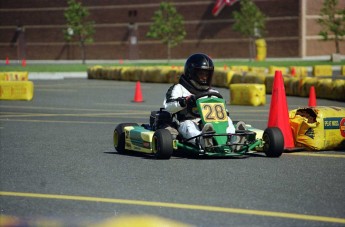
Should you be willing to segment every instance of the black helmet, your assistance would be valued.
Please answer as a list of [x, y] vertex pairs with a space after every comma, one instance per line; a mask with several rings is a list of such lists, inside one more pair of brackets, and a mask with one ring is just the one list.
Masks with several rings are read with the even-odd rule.
[[198, 53], [190, 56], [187, 60], [184, 67], [184, 74], [186, 78], [196, 89], [201, 90], [207, 90], [210, 88], [212, 80], [214, 70], [214, 66], [213, 62], [206, 54]]

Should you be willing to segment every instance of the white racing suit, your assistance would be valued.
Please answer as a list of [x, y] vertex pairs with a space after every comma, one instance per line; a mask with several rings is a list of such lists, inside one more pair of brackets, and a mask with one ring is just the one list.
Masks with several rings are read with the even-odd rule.
[[[199, 127], [200, 118], [196, 118], [187, 111], [187, 107], [182, 107], [177, 99], [180, 97], [187, 97], [193, 94], [186, 89], [181, 83], [171, 86], [167, 92], [166, 97], [163, 103], [164, 108], [174, 116], [174, 118], [177, 118], [178, 131], [182, 137], [187, 139], [198, 135], [202, 132]], [[228, 124], [227, 133], [235, 133], [235, 129], [232, 120], [228, 116]], [[218, 92], [218, 91], [211, 89], [207, 92]], [[190, 140], [190, 142], [195, 143], [195, 140]]]

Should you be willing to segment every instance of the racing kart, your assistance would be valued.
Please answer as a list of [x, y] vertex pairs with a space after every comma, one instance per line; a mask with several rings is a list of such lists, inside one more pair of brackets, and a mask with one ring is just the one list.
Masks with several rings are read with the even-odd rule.
[[[199, 155], [215, 157], [236, 157], [243, 156], [254, 151], [263, 152], [269, 157], [280, 157], [284, 150], [284, 138], [279, 128], [273, 127], [264, 130], [257, 129], [243, 122], [233, 122], [236, 129], [235, 133], [225, 133], [228, 126], [228, 114], [225, 105], [225, 101], [219, 93], [211, 92], [194, 97], [196, 100], [196, 107], [192, 108], [187, 106], [189, 112], [195, 116], [201, 118], [201, 125], [208, 123], [212, 124], [214, 130], [210, 132], [203, 132], [196, 136], [187, 139], [178, 134], [176, 127], [172, 121], [172, 115], [162, 107], [159, 111], [152, 111], [150, 117], [150, 124], [124, 123], [120, 124], [115, 128], [113, 136], [114, 146], [118, 153], [123, 154], [129, 151], [134, 151], [144, 153], [151, 154], [158, 159], [169, 159], [175, 150], [180, 150]], [[201, 143], [202, 138], [212, 138], [213, 145], [204, 149]], [[191, 140], [196, 141], [191, 144]]]

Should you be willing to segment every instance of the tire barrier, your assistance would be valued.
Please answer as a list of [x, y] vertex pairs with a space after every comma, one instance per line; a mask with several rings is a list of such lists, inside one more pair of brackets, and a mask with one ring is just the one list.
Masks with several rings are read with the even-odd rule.
[[0, 80], [0, 100], [25, 100], [29, 101], [32, 100], [33, 96], [34, 88], [33, 82], [29, 81], [10, 81]]
[[292, 130], [295, 143], [296, 147], [304, 147], [310, 150], [324, 150], [345, 149], [345, 108], [341, 107], [334, 107], [318, 106], [316, 107], [302, 108], [289, 111], [290, 125]]
[[265, 105], [266, 103], [266, 98], [265, 85], [263, 84], [249, 84], [245, 83], [247, 84], [232, 84], [229, 86], [230, 94], [230, 104], [235, 105], [249, 105], [254, 106]]
[[249, 71], [249, 67], [247, 66], [240, 65], [238, 66], [231, 66], [230, 69], [236, 73], [242, 73], [247, 72]]
[[0, 80], [11, 81], [28, 81], [28, 72], [0, 72]]
[[307, 77], [308, 75], [308, 69], [307, 67], [297, 66], [292, 66], [288, 69], [290, 70], [290, 75], [294, 77]]
[[313, 67], [313, 76], [317, 77], [322, 76], [330, 76], [330, 78], [333, 74], [332, 66], [330, 65], [317, 65]]
[[278, 70], [282, 72], [282, 75], [287, 75], [288, 73], [288, 68], [284, 67], [270, 66], [269, 69], [269, 75], [273, 75], [272, 76], [276, 74], [274, 73]]
[[[306, 97], [309, 97], [310, 87], [314, 86], [316, 90], [316, 94], [317, 98], [323, 98], [341, 101], [345, 101], [345, 79], [339, 79], [323, 78], [319, 76], [309, 77], [307, 67], [290, 67], [290, 71], [288, 68], [284, 68], [284, 84], [287, 95]], [[125, 81], [137, 81], [155, 83], [177, 83], [180, 75], [183, 73], [183, 67], [169, 66], [153, 66], [149, 67], [133, 66], [103, 67], [98, 65], [88, 68], [88, 79], [95, 79], [116, 80]], [[265, 85], [265, 90], [267, 94], [271, 94], [272, 92], [273, 81], [274, 77], [268, 73], [266, 68], [262, 67], [250, 67], [248, 68], [240, 66], [236, 69], [235, 66], [225, 69], [221, 67], [215, 69], [212, 86], [228, 88], [232, 84], [261, 84]], [[329, 71], [329, 67], [322, 66], [320, 67], [315, 66], [315, 72], [318, 71], [318, 75], [326, 76]], [[269, 69], [272, 70], [281, 68], [273, 66]]]

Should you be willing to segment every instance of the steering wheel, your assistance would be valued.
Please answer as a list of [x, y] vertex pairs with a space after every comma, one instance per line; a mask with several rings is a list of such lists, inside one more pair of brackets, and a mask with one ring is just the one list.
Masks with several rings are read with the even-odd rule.
[[[207, 93], [203, 93], [196, 95], [195, 96], [195, 100], [197, 100], [202, 97], [210, 97], [214, 96], [219, 98], [223, 98], [221, 94], [220, 96], [220, 93], [216, 92], [205, 92]], [[197, 112], [195, 112], [193, 111], [194, 107], [192, 107], [188, 105], [187, 104], [187, 109], [188, 113], [189, 113], [193, 116], [199, 118], [200, 116], [201, 115]]]

